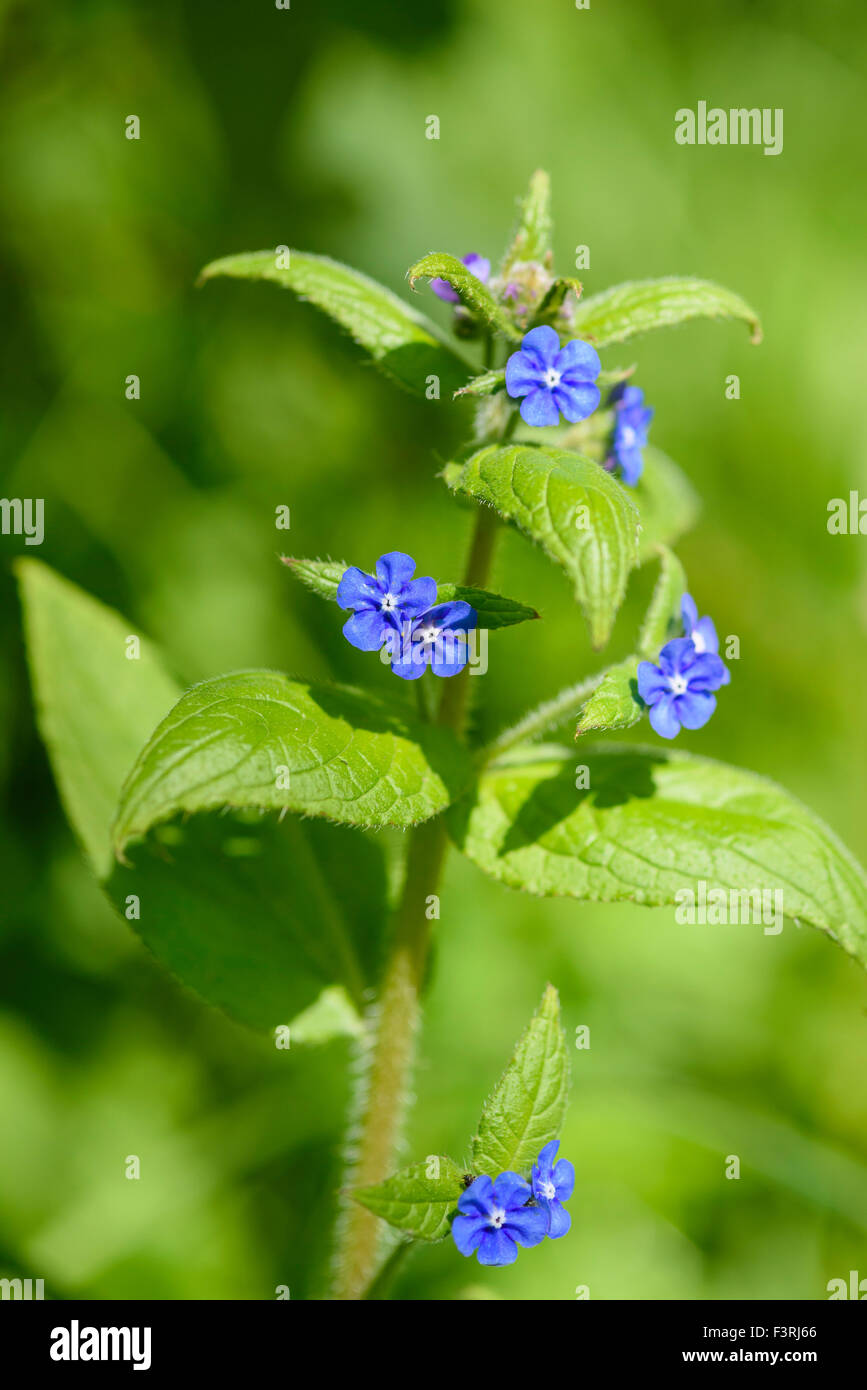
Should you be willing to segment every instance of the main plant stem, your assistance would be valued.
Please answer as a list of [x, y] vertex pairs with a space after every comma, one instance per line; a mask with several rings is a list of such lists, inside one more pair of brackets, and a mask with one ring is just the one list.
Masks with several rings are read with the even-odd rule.
[[[437, 890], [447, 843], [442, 815], [410, 830], [404, 887], [394, 923], [389, 953], [376, 1003], [371, 1010], [359, 1115], [346, 1176], [347, 1185], [362, 1187], [383, 1181], [392, 1170], [400, 1137], [413, 1061], [431, 924], [427, 911], [430, 898]], [[340, 1219], [333, 1297], [344, 1301], [363, 1298], [378, 1270], [381, 1224], [377, 1217], [349, 1198]], [[479, 508], [463, 581], [467, 586], [484, 587], [490, 567], [498, 520], [491, 508]], [[461, 674], [445, 681], [437, 721], [462, 733], [471, 671], [467, 667]]]

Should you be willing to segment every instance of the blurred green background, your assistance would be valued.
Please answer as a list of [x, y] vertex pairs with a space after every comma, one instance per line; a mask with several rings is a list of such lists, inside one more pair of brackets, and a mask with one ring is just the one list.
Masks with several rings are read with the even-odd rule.
[[[294, 0], [288, 12], [267, 3], [0, 2], [0, 124], [3, 495], [47, 498], [43, 560], [125, 613], [162, 644], [185, 681], [256, 665], [386, 686], [390, 674], [341, 640], [339, 617], [293, 585], [275, 554], [332, 555], [367, 567], [385, 549], [410, 550], [423, 572], [458, 577], [470, 522], [433, 474], [468, 427], [465, 409], [402, 397], [317, 312], [269, 286], [221, 283], [194, 290], [196, 271], [214, 256], [286, 243], [349, 261], [405, 293], [404, 268], [429, 249], [499, 255], [530, 172], [543, 164], [553, 177], [558, 265], [570, 274], [577, 243], [591, 246], [586, 289], [662, 273], [701, 274], [739, 291], [762, 312], [767, 339], [753, 349], [740, 325], [698, 324], [641, 340], [629, 353], [656, 414], [652, 438], [690, 473], [705, 501], [701, 522], [679, 548], [701, 608], [742, 641], [733, 684], [710, 727], [680, 744], [770, 774], [808, 802], [867, 859], [864, 794], [867, 591], [864, 540], [826, 534], [827, 500], [867, 486], [863, 400], [865, 159], [863, 139], [867, 13], [861, 3], [600, 3], [432, 0], [423, 6]], [[572, 1298], [581, 1284], [596, 1298], [824, 1298], [827, 1280], [867, 1269], [867, 982], [857, 965], [815, 931], [676, 927], [671, 913], [530, 900], [500, 889], [454, 855], [448, 865], [407, 1153], [461, 1152], [484, 1097], [549, 978], [561, 988], [567, 1032], [590, 1025], [591, 1050], [574, 1053], [575, 1091], [562, 1147], [578, 1170], [571, 1236], [488, 1273], [443, 1244], [410, 1261], [395, 1292], [404, 1297]], [[34, 724], [9, 561], [25, 551], [21, 537], [4, 536], [0, 614], [0, 785], [0, 1274], [43, 1277], [52, 1296], [263, 1299], [287, 1283], [294, 1298], [320, 1293], [347, 1085], [346, 1044], [278, 1052], [200, 1003], [165, 975], [99, 896], [66, 824]], [[538, 605], [545, 620], [495, 637], [480, 718], [492, 729], [587, 670], [593, 658], [563, 575], [516, 535], [503, 537], [492, 586]], [[675, 145], [674, 111], [697, 103], [785, 108], [785, 152]], [[634, 581], [610, 650], [627, 651], [651, 576]], [[274, 531], [277, 505], [291, 506], [291, 536]], [[126, 1154], [141, 1155], [142, 1180], [123, 1179]], [[141, 401], [123, 399], [127, 374], [141, 375]], [[724, 399], [727, 374], [741, 376], [741, 401]], [[741, 1180], [724, 1179], [727, 1154], [741, 1156]], [[141, 140], [124, 139], [125, 116], [140, 116]], [[422, 305], [446, 324], [449, 312], [425, 291]], [[440, 141], [423, 138], [428, 114], [441, 118]]]

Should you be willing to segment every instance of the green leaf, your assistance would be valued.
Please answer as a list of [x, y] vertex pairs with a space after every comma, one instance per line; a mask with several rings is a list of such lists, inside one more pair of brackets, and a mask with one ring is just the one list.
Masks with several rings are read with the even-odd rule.
[[446, 253], [430, 253], [419, 260], [407, 272], [412, 290], [420, 277], [446, 280], [458, 294], [463, 305], [495, 331], [514, 341], [519, 341], [522, 335], [509, 315], [495, 299], [485, 284], [457, 258]]
[[314, 1004], [326, 984], [342, 983], [360, 1009], [366, 989], [375, 977], [386, 911], [387, 885], [382, 849], [358, 831], [320, 822], [214, 814], [198, 815], [185, 824], [159, 825], [146, 841], [127, 848], [125, 862], [116, 863], [104, 887], [121, 914], [133, 894], [138, 901], [140, 916], [130, 922], [155, 956], [184, 984], [246, 1025], [271, 1032]]
[[[22, 599], [29, 664], [40, 731], [48, 748], [65, 812], [97, 875], [104, 878], [113, 860], [109, 830], [121, 784], [143, 743], [180, 695], [180, 688], [167, 672], [157, 651], [131, 624], [43, 564], [28, 557], [16, 565]], [[127, 638], [140, 638], [140, 658], [127, 660]]]
[[538, 170], [532, 175], [528, 191], [522, 201], [518, 223], [511, 243], [501, 263], [500, 278], [504, 280], [516, 263], [531, 261], [549, 264], [551, 256], [552, 224], [550, 205], [550, 178], [544, 170]]
[[325, 985], [341, 979], [358, 1001], [377, 972], [388, 888], [382, 846], [358, 832], [317, 822], [273, 821], [248, 816], [201, 816], [183, 826], [164, 826], [145, 844], [129, 851], [129, 866], [115, 864], [109, 831], [124, 777], [156, 725], [180, 694], [150, 643], [142, 636], [140, 659], [127, 660], [127, 637], [138, 634], [134, 625], [33, 559], [19, 563], [29, 661], [39, 722], [67, 815], [111, 901], [158, 959], [201, 996], [252, 1027], [269, 1028], [285, 1023], [315, 1000]]
[[580, 738], [588, 733], [628, 729], [637, 723], [646, 712], [646, 708], [638, 693], [637, 670], [640, 658], [633, 655], [607, 669], [599, 684], [582, 707], [579, 714], [575, 737]]
[[399, 1172], [379, 1185], [353, 1189], [352, 1195], [355, 1200], [391, 1225], [417, 1239], [436, 1241], [448, 1235], [451, 1221], [456, 1213], [458, 1200], [465, 1188], [462, 1171], [449, 1157], [432, 1156]]
[[560, 1135], [568, 1101], [569, 1069], [565, 1035], [561, 1025], [558, 992], [548, 985], [539, 1008], [517, 1045], [514, 1055], [484, 1107], [472, 1153], [472, 1172], [496, 1178], [502, 1171], [514, 1171], [526, 1177], [542, 1148]]
[[322, 309], [371, 355], [376, 365], [400, 385], [417, 394], [425, 395], [428, 376], [438, 376], [443, 394], [450, 394], [463, 384], [473, 368], [430, 320], [372, 279], [330, 258], [290, 250], [288, 267], [277, 263], [283, 259], [273, 250], [224, 257], [209, 264], [201, 272], [199, 283], [221, 276], [272, 281]]
[[599, 347], [623, 341], [652, 329], [674, 325], [696, 317], [740, 319], [748, 325], [753, 343], [760, 343], [762, 334], [758, 315], [741, 297], [711, 282], [687, 277], [670, 277], [659, 279], [624, 283], [579, 302], [572, 323], [575, 335]]
[[461, 600], [470, 604], [477, 612], [479, 629], [495, 630], [511, 626], [525, 621], [539, 619], [539, 614], [535, 609], [510, 599], [479, 588], [451, 583], [438, 584], [437, 593], [437, 603], [443, 603], [455, 600]]
[[665, 643], [675, 637], [683, 634], [682, 626], [681, 601], [687, 589], [687, 581], [684, 569], [678, 557], [667, 547], [660, 545], [660, 572], [639, 638], [638, 647], [639, 655], [648, 659], [655, 660]]
[[129, 840], [178, 815], [225, 807], [291, 811], [356, 826], [405, 828], [438, 814], [453, 800], [466, 776], [466, 752], [449, 730], [424, 724], [396, 709], [389, 701], [347, 688], [303, 684], [275, 671], [233, 673], [192, 687], [157, 728], [124, 784], [113, 834], [116, 852], [121, 856]]
[[649, 906], [677, 904], [680, 891], [697, 891], [697, 884], [738, 893], [781, 890], [786, 917], [824, 930], [867, 966], [867, 875], [829, 828], [785, 790], [761, 776], [690, 754], [662, 748], [590, 746], [578, 754], [590, 777], [576, 777], [575, 750], [521, 749], [482, 775], [474, 794], [454, 807], [447, 820], [456, 843], [485, 873], [510, 887], [545, 896], [568, 896], [596, 902], [630, 901]]
[[682, 470], [657, 448], [649, 446], [644, 449], [644, 469], [637, 485], [629, 491], [639, 511], [641, 523], [640, 542], [640, 562], [644, 562], [656, 553], [660, 545], [672, 545], [692, 527], [700, 511], [699, 498], [691, 483]]
[[[539, 614], [532, 608], [486, 590], [448, 582], [442, 583], [437, 581], [437, 603], [443, 603], [457, 599], [468, 602], [477, 612], [479, 629], [493, 630], [510, 626], [529, 620], [538, 619]], [[285, 557], [284, 561], [296, 577], [315, 593], [326, 599], [335, 600], [339, 583], [348, 566], [343, 562], [305, 560]]]
[[639, 663], [644, 659], [655, 660], [666, 641], [682, 632], [680, 605], [687, 584], [683, 568], [674, 553], [661, 546], [661, 569], [639, 638], [638, 652], [608, 669], [581, 709], [576, 730], [576, 739], [590, 732], [621, 730], [634, 726], [648, 710], [638, 692], [637, 675]]
[[454, 393], [457, 398], [464, 396], [479, 397], [486, 397], [505, 389], [505, 369], [491, 369], [475, 377], [466, 385]]
[[574, 583], [575, 595], [587, 619], [594, 647], [603, 645], [608, 637], [638, 553], [638, 514], [628, 491], [597, 463], [572, 451], [517, 443], [504, 446], [491, 445], [474, 454], [465, 464], [449, 463], [441, 475], [455, 492], [494, 507], [498, 514], [541, 545], [547, 555], [563, 567]]
[[301, 559], [283, 556], [282, 561], [298, 580], [320, 597], [336, 602], [337, 589], [342, 578], [349, 566], [341, 561]]
[[340, 986], [330, 986], [323, 990], [315, 1002], [293, 1019], [289, 1027], [290, 1045], [300, 1044], [306, 1046], [320, 1045], [338, 1038], [361, 1037], [364, 1033], [364, 1024], [360, 1014], [344, 988]]
[[[560, 319], [564, 304], [569, 294], [573, 294], [576, 300], [580, 299], [583, 291], [582, 281], [572, 277], [562, 277], [554, 280], [534, 315], [530, 326], [534, 327], [545, 324], [558, 327], [563, 331], [568, 327], [571, 331], [571, 319], [561, 323]], [[597, 383], [604, 377], [601, 373]]]

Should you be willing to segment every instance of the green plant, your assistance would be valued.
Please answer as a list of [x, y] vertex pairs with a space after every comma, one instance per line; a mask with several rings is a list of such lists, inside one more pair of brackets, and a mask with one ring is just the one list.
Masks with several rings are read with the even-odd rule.
[[[454, 338], [365, 276], [323, 258], [280, 250], [218, 260], [201, 275], [272, 280], [324, 309], [399, 386], [436, 401], [449, 394], [474, 406], [473, 441], [441, 470], [444, 483], [475, 518], [464, 576], [435, 586], [438, 603], [460, 605], [485, 632], [537, 618], [532, 606], [487, 590], [492, 552], [502, 523], [511, 524], [542, 548], [569, 578], [595, 648], [607, 644], [632, 571], [648, 562], [659, 565], [655, 590], [631, 657], [567, 685], [484, 746], [468, 730], [468, 697], [480, 683], [464, 650], [433, 705], [429, 675], [384, 697], [344, 686], [313, 685], [271, 670], [231, 673], [180, 691], [147, 641], [129, 660], [130, 624], [32, 559], [20, 563], [30, 662], [40, 722], [67, 813], [107, 894], [157, 957], [183, 982], [248, 1026], [320, 1038], [343, 1032], [353, 1037], [361, 1058], [350, 1143], [335, 1262], [335, 1297], [379, 1296], [404, 1243], [389, 1254], [380, 1217], [416, 1241], [445, 1235], [465, 1182], [511, 1165], [525, 1175], [534, 1154], [557, 1135], [568, 1078], [555, 992], [551, 990], [488, 1108], [467, 1164], [444, 1159], [393, 1174], [408, 1088], [442, 863], [450, 842], [493, 879], [519, 891], [594, 901], [680, 906], [702, 885], [706, 902], [782, 893], [787, 917], [820, 928], [867, 965], [867, 879], [829, 829], [783, 790], [760, 776], [663, 746], [584, 744], [584, 735], [629, 729], [654, 708], [647, 681], [667, 650], [702, 656], [683, 621], [686, 578], [672, 545], [693, 519], [696, 496], [681, 470], [656, 448], [642, 446], [643, 473], [630, 487], [617, 437], [631, 368], [614, 365], [577, 381], [591, 409], [564, 395], [571, 422], [541, 436], [529, 393], [514, 390], [514, 367], [538, 328], [591, 350], [582, 361], [649, 330], [700, 316], [739, 318], [760, 338], [757, 316], [740, 298], [705, 281], [669, 279], [623, 285], [584, 300], [577, 280], [552, 273], [548, 180], [536, 174], [497, 276], [488, 282], [450, 255], [426, 255], [409, 272], [450, 286], [457, 301]], [[346, 564], [292, 557], [290, 571], [326, 600], [337, 599]], [[572, 721], [581, 750], [536, 741]], [[712, 684], [696, 688], [704, 719], [724, 678], [715, 667]], [[590, 398], [600, 384], [613, 388], [607, 406], [595, 409]], [[515, 1081], [526, 1065], [536, 1078], [528, 1089]], [[527, 1144], [508, 1140], [518, 1122]]]

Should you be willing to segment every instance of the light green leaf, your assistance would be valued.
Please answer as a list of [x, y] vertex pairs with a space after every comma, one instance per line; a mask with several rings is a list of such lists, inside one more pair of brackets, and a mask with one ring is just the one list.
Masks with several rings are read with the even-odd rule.
[[828, 827], [785, 790], [761, 776], [672, 749], [591, 745], [577, 755], [589, 771], [589, 788], [576, 775], [576, 751], [520, 750], [483, 774], [474, 794], [453, 807], [447, 820], [456, 843], [484, 872], [510, 887], [545, 896], [568, 896], [596, 902], [630, 901], [650, 906], [674, 905], [683, 890], [696, 892], [698, 883], [737, 894], [780, 891], [786, 917], [824, 930], [867, 966], [867, 875]]
[[336, 601], [337, 590], [340, 582], [349, 567], [344, 561], [313, 560], [291, 557], [282, 557], [284, 563], [298, 580], [319, 596], [327, 600]]
[[503, 1171], [514, 1171], [526, 1177], [542, 1148], [560, 1135], [568, 1101], [569, 1069], [565, 1035], [561, 1025], [558, 992], [548, 984], [538, 1010], [517, 1045], [514, 1055], [484, 1107], [472, 1153], [472, 1172], [496, 1178]]
[[143, 836], [155, 825], [179, 815], [226, 807], [289, 811], [361, 827], [410, 826], [438, 814], [454, 798], [466, 776], [466, 752], [450, 731], [411, 719], [385, 700], [347, 688], [303, 684], [275, 671], [233, 673], [192, 687], [157, 728], [124, 785], [113, 833], [116, 852], [121, 856], [130, 838]]
[[660, 546], [660, 572], [639, 638], [638, 647], [639, 654], [644, 658], [655, 660], [665, 643], [675, 637], [683, 635], [681, 609], [681, 602], [687, 587], [685, 571], [678, 557], [667, 546]]
[[522, 200], [518, 223], [511, 243], [501, 263], [500, 278], [505, 279], [516, 264], [529, 261], [547, 264], [550, 260], [552, 233], [550, 182], [548, 174], [540, 169], [532, 175], [527, 193]]
[[628, 489], [639, 511], [641, 523], [640, 542], [640, 559], [642, 563], [654, 555], [660, 545], [672, 545], [693, 525], [700, 511], [699, 498], [691, 483], [682, 470], [657, 448], [649, 446], [644, 449], [644, 469], [637, 485]]
[[[443, 394], [450, 394], [463, 384], [473, 368], [430, 320], [369, 277], [329, 258], [292, 250], [282, 255], [270, 250], [226, 257], [208, 264], [200, 274], [199, 283], [221, 276], [272, 281], [322, 309], [371, 355], [377, 366], [405, 388], [424, 396], [429, 375], [438, 376]], [[288, 256], [288, 267], [281, 263]]]
[[655, 660], [661, 648], [669, 638], [682, 633], [680, 606], [686, 583], [683, 567], [673, 552], [661, 546], [661, 569], [639, 638], [638, 652], [612, 667], [603, 674], [599, 684], [581, 708], [576, 731], [576, 739], [590, 732], [622, 730], [635, 725], [646, 712], [646, 707], [638, 692], [637, 677], [639, 662], [644, 659]]
[[[180, 687], [167, 672], [157, 650], [134, 626], [39, 561], [27, 558], [17, 564], [24, 615], [29, 664], [40, 731], [50, 753], [64, 809], [97, 875], [104, 878], [113, 862], [109, 829], [115, 810], [119, 788], [143, 743], [180, 695]], [[127, 659], [128, 637], [139, 638], [139, 659]]]
[[603, 676], [599, 684], [582, 707], [579, 714], [575, 737], [579, 738], [591, 732], [623, 730], [634, 726], [647, 710], [638, 693], [637, 680], [637, 670], [640, 658], [632, 655], [608, 669]]
[[147, 638], [141, 637], [140, 659], [127, 660], [127, 638], [140, 635], [132, 624], [35, 560], [19, 564], [29, 660], [39, 723], [68, 817], [115, 907], [154, 953], [183, 983], [245, 1023], [264, 1029], [287, 1023], [318, 996], [324, 985], [341, 979], [358, 1001], [378, 970], [381, 925], [386, 916], [387, 882], [381, 846], [357, 831], [319, 823], [231, 816], [201, 816], [183, 826], [165, 826], [146, 844], [129, 851], [130, 866], [115, 864], [109, 833], [123, 779], [154, 728], [180, 694]]
[[517, 443], [503, 446], [491, 445], [474, 454], [465, 464], [449, 463], [441, 475], [455, 492], [494, 507], [500, 515], [542, 546], [543, 550], [567, 572], [574, 584], [576, 597], [586, 616], [594, 646], [601, 646], [607, 640], [638, 553], [638, 514], [628, 491], [597, 463], [572, 451]]
[[289, 1027], [290, 1045], [314, 1046], [324, 1044], [336, 1038], [350, 1038], [363, 1036], [364, 1024], [361, 1016], [344, 988], [340, 986], [330, 986], [323, 990], [315, 1002], [293, 1019]]
[[[477, 611], [479, 629], [495, 630], [538, 618], [539, 614], [532, 608], [486, 590], [437, 580], [437, 604], [458, 599], [467, 602]], [[339, 583], [348, 566], [343, 562], [326, 561], [285, 558], [285, 562], [295, 576], [309, 588], [325, 599], [335, 600]]]
[[436, 1241], [448, 1235], [451, 1222], [457, 1210], [457, 1202], [465, 1188], [462, 1171], [449, 1157], [432, 1156], [424, 1161], [414, 1164], [375, 1186], [354, 1189], [351, 1194], [355, 1200], [391, 1225], [417, 1239]]
[[505, 369], [491, 369], [475, 377], [466, 385], [455, 392], [456, 399], [464, 396], [477, 397], [486, 397], [505, 389]]
[[659, 279], [624, 283], [579, 302], [572, 323], [575, 335], [600, 347], [625, 340], [652, 329], [674, 325], [696, 317], [738, 319], [747, 322], [753, 343], [760, 343], [762, 334], [758, 315], [741, 297], [711, 282], [687, 277], [670, 277]]
[[430, 253], [419, 260], [408, 271], [410, 289], [414, 289], [416, 281], [421, 277], [446, 280], [458, 294], [463, 305], [490, 327], [513, 341], [519, 341], [522, 335], [509, 315], [495, 299], [485, 284], [457, 258], [446, 253]]

